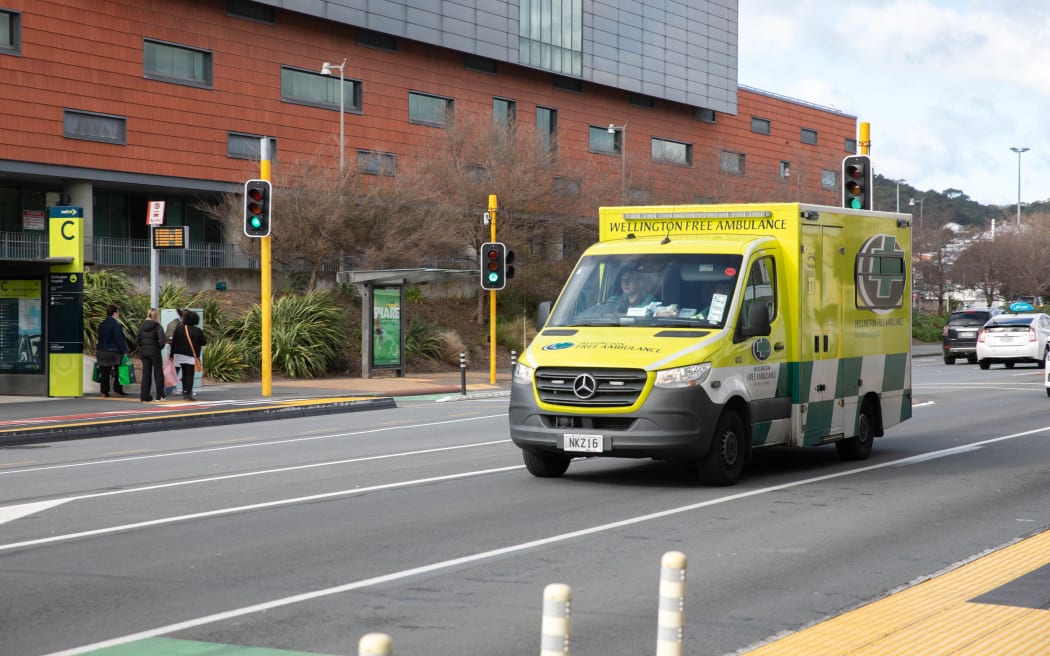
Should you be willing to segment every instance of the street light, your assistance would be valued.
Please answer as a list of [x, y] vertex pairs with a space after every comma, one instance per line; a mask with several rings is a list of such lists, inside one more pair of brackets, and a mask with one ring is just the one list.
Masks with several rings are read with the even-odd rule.
[[896, 212], [899, 213], [900, 211], [900, 184], [906, 181], [903, 179], [897, 179], [892, 181], [896, 183]]
[[346, 60], [345, 58], [341, 64], [333, 64], [329, 62], [324, 62], [321, 70], [321, 74], [326, 75], [332, 75], [334, 69], [338, 69], [340, 82], [339, 87], [340, 123], [339, 152], [340, 150], [340, 173], [343, 173], [345, 164], [344, 141], [344, 124], [345, 119], [344, 100], [344, 72]]
[[923, 226], [924, 198], [918, 199], [912, 198], [909, 202], [909, 206], [913, 207], [918, 204], [920, 208], [920, 216], [919, 229], [922, 230]]
[[1017, 225], [1021, 226], [1021, 154], [1029, 150], [1029, 147], [1011, 147], [1010, 150], [1018, 154], [1018, 178], [1017, 209]]
[[626, 134], [627, 120], [620, 127], [610, 123], [607, 129], [608, 133], [615, 135], [618, 130], [621, 135], [620, 153], [621, 157], [621, 203], [626, 204], [627, 200], [625, 171], [626, 155]]

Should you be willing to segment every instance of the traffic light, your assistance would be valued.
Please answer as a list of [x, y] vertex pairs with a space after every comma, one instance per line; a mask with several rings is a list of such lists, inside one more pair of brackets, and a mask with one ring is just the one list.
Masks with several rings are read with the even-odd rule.
[[[486, 242], [480, 248], [481, 288], [487, 290], [499, 290], [505, 287], [508, 274], [506, 246], [500, 242]], [[510, 267], [511, 276], [514, 268]]]
[[269, 236], [271, 231], [271, 212], [272, 208], [271, 197], [272, 187], [270, 181], [254, 179], [246, 181], [244, 191], [244, 233], [249, 237], [259, 238]]
[[842, 176], [843, 180], [842, 203], [845, 208], [872, 210], [873, 180], [870, 158], [866, 155], [845, 156], [842, 165]]

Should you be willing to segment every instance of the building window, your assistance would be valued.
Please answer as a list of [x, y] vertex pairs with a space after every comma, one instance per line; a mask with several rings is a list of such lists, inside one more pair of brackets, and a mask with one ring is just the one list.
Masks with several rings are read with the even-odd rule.
[[452, 99], [444, 97], [416, 92], [409, 92], [409, 122], [440, 127], [444, 127], [453, 115], [454, 103]]
[[580, 179], [563, 176], [554, 176], [553, 181], [553, 192], [558, 195], [579, 196], [582, 186], [582, 182]]
[[557, 89], [576, 92], [582, 92], [582, 85], [581, 80], [556, 76], [553, 79], [553, 87]]
[[838, 174], [836, 170], [822, 169], [821, 172], [821, 185], [823, 189], [835, 190], [838, 186]]
[[721, 151], [720, 168], [722, 172], [727, 174], [744, 176], [746, 172], [746, 159], [745, 154], [727, 151]]
[[[337, 110], [340, 108], [339, 88], [340, 78], [336, 75], [327, 75], [316, 72], [281, 67], [281, 95], [283, 101]], [[343, 90], [343, 110], [358, 113], [362, 112], [362, 83], [358, 80], [344, 79]]]
[[751, 128], [752, 132], [765, 135], [770, 135], [770, 121], [767, 119], [756, 117], [751, 117]]
[[269, 24], [276, 24], [276, 10], [274, 7], [265, 5], [251, 0], [227, 0], [227, 13], [231, 16], [253, 20]]
[[657, 138], [652, 138], [652, 160], [660, 162], [666, 162], [684, 165], [692, 165], [692, 152], [693, 148], [691, 144]]
[[357, 44], [363, 46], [393, 52], [397, 50], [397, 41], [396, 37], [366, 29], [357, 29]]
[[464, 65], [465, 69], [477, 72], [492, 74], [498, 74], [498, 65], [496, 61], [491, 59], [475, 55], [467, 54], [464, 57]]
[[357, 152], [357, 169], [362, 172], [368, 174], [386, 176], [395, 176], [397, 168], [397, 155], [395, 154], [376, 151], [363, 150], [359, 149]]
[[589, 141], [588, 148], [592, 152], [621, 155], [623, 151], [623, 144], [622, 140], [623, 134], [622, 130], [615, 130], [611, 133], [607, 127], [589, 126]]
[[20, 13], [7, 10], [0, 10], [0, 53], [13, 54], [20, 54], [21, 50], [20, 29]]
[[844, 149], [846, 153], [851, 154], [857, 154], [857, 140], [854, 138], [849, 138], [845, 138]]
[[654, 108], [654, 101], [653, 96], [631, 93], [628, 100], [630, 105], [647, 108]]
[[553, 151], [557, 151], [557, 110], [552, 108], [537, 106], [536, 111], [536, 128], [537, 136], [541, 144], [549, 150]]
[[779, 169], [781, 178], [786, 179], [790, 177], [790, 162], [786, 161], [780, 161], [780, 165]]
[[143, 44], [143, 54], [144, 74], [146, 78], [210, 88], [212, 84], [212, 52], [146, 39]]
[[[261, 142], [263, 135], [229, 132], [227, 136], [227, 157], [255, 161], [261, 161]], [[270, 161], [276, 160], [277, 148], [277, 140], [274, 136], [269, 138], [268, 157]]]
[[68, 138], [103, 142], [123, 145], [126, 144], [126, 117], [65, 109], [64, 114], [64, 136]]
[[583, 74], [583, 3], [579, 0], [519, 0], [519, 63], [557, 73], [579, 76]]
[[816, 145], [818, 144], [818, 134], [816, 130], [806, 128], [802, 128], [800, 136], [801, 142], [805, 144]]
[[698, 108], [694, 108], [694, 119], [700, 121], [711, 123], [715, 123], [716, 119], [716, 115], [714, 110], [710, 109], [697, 107]]
[[493, 98], [493, 115], [494, 123], [497, 127], [501, 127], [509, 129], [514, 127], [516, 118], [516, 102], [505, 98]]

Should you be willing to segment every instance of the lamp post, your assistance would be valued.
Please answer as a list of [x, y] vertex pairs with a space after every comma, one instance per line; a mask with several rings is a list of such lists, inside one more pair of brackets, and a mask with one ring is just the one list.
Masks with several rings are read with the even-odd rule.
[[923, 226], [924, 198], [918, 199], [912, 198], [909, 202], [909, 206], [913, 207], [917, 204], [920, 208], [920, 216], [919, 229], [922, 230]]
[[1021, 154], [1029, 150], [1029, 147], [1011, 147], [1010, 150], [1017, 153], [1018, 159], [1017, 206], [1017, 225], [1021, 226]]
[[897, 179], [893, 181], [896, 183], [896, 212], [899, 213], [900, 211], [900, 184], [906, 181], [903, 179]]
[[611, 134], [615, 135], [618, 130], [621, 135], [620, 153], [621, 157], [621, 203], [626, 204], [627, 200], [625, 171], [626, 155], [626, 134], [627, 120], [620, 127], [610, 123], [607, 130]]
[[345, 58], [341, 64], [333, 64], [329, 62], [324, 62], [321, 70], [321, 74], [326, 75], [333, 75], [333, 70], [338, 69], [339, 73], [339, 96], [340, 118], [340, 134], [339, 141], [340, 163], [340, 173], [343, 173], [345, 165], [344, 132], [345, 116], [344, 98], [345, 96], [344, 81], [344, 72], [346, 61]]

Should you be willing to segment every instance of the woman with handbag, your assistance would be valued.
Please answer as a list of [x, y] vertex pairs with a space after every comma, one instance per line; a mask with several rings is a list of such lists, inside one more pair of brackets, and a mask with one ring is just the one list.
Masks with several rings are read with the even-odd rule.
[[164, 401], [164, 374], [162, 364], [162, 350], [167, 340], [164, 329], [158, 321], [159, 313], [156, 308], [152, 308], [147, 312], [147, 317], [141, 324], [136, 335], [136, 343], [139, 349], [142, 365], [142, 379], [140, 385], [140, 402], [150, 402], [154, 400], [151, 391], [151, 383], [156, 385], [156, 400]]
[[194, 310], [185, 309], [182, 314], [181, 326], [176, 329], [172, 337], [171, 346], [171, 357], [180, 369], [182, 382], [182, 395], [184, 400], [194, 400], [193, 389], [195, 370], [202, 369], [201, 358], [202, 349], [207, 343], [205, 335], [199, 327], [200, 317]]
[[99, 378], [101, 397], [110, 397], [111, 382], [114, 395], [126, 396], [118, 375], [118, 368], [129, 351], [123, 328], [118, 319], [119, 309], [115, 304], [109, 304], [106, 309], [106, 317], [99, 326], [96, 360], [99, 367]]

